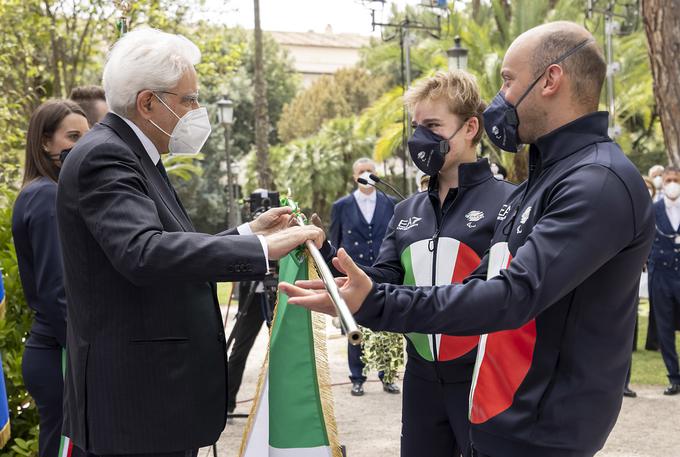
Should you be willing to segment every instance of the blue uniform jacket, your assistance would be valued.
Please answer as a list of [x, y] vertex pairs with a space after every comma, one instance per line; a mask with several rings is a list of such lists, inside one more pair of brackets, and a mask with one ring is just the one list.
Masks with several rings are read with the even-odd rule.
[[332, 207], [329, 241], [336, 249], [344, 248], [350, 256], [358, 265], [371, 266], [377, 257], [390, 220], [393, 217], [395, 202], [378, 191], [374, 214], [371, 223], [367, 222], [363, 216], [356, 200], [353, 194], [348, 195], [336, 201]]
[[680, 230], [674, 230], [666, 213], [664, 198], [654, 203], [656, 227], [656, 231], [654, 240], [649, 258], [649, 270], [651, 275], [657, 270], [671, 271], [677, 273], [680, 267], [680, 243], [676, 243], [676, 237], [680, 242]]

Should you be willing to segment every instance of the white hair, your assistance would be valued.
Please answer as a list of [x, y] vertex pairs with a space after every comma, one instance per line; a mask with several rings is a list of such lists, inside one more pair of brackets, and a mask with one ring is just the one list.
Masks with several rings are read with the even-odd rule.
[[186, 71], [200, 62], [201, 53], [197, 46], [182, 35], [172, 34], [149, 28], [141, 28], [127, 33], [115, 43], [109, 53], [103, 74], [103, 84], [107, 102], [112, 112], [127, 117], [134, 112], [137, 96], [143, 89], [166, 91], [176, 86]]
[[353, 172], [356, 172], [356, 169], [360, 166], [366, 164], [371, 164], [374, 169], [376, 168], [376, 164], [375, 163], [372, 159], [366, 157], [362, 157], [362, 158], [357, 159], [354, 163], [352, 167]]
[[651, 176], [658, 173], [658, 174], [662, 174], [664, 171], [665, 170], [663, 166], [661, 165], [654, 165], [649, 169], [648, 176]]

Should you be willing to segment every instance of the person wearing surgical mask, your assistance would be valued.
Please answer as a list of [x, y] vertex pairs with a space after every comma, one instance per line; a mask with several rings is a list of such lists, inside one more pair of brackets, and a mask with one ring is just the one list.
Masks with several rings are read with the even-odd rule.
[[655, 194], [653, 198], [654, 202], [661, 200], [663, 197], [663, 179], [664, 167], [660, 165], [653, 165], [649, 170], [648, 177], [652, 182], [655, 190]]
[[[395, 201], [381, 192], [377, 192], [374, 186], [375, 182], [370, 178], [370, 174], [376, 174], [376, 166], [374, 161], [364, 157], [355, 161], [352, 168], [353, 173], [352, 178], [358, 187], [352, 193], [334, 202], [331, 212], [331, 221], [329, 229], [329, 241], [337, 250], [341, 247], [345, 248], [357, 263], [368, 266], [372, 265], [378, 254], [390, 220], [394, 214]], [[348, 362], [352, 387], [350, 392], [352, 396], [364, 396], [364, 390], [363, 385], [367, 379], [364, 373], [365, 365], [362, 360], [363, 352], [362, 347], [348, 344]], [[391, 382], [383, 382], [383, 390], [388, 393], [395, 394], [401, 393], [399, 387]], [[378, 376], [382, 381], [384, 372], [378, 372]], [[362, 178], [366, 183], [358, 182]]]
[[103, 85], [110, 111], [69, 153], [60, 172], [56, 211], [62, 249], [69, 325], [64, 390], [64, 432], [76, 446], [96, 455], [195, 456], [200, 448], [217, 442], [227, 417], [227, 348], [216, 291], [216, 282], [261, 280], [267, 274], [270, 259], [276, 261], [309, 240], [320, 247], [325, 237], [322, 230], [314, 226], [291, 226], [291, 208], [273, 208], [249, 223], [214, 234], [198, 233], [174, 189], [162, 159], [168, 155], [187, 155], [199, 153], [212, 131], [206, 110], [199, 102], [199, 77], [195, 68], [201, 57], [200, 49], [186, 37], [141, 27], [124, 35], [110, 50], [103, 73]]
[[667, 370], [669, 385], [664, 391], [664, 395], [675, 395], [680, 394], [680, 371], [674, 333], [680, 328], [680, 275], [680, 169], [672, 166], [666, 168], [663, 173], [663, 198], [655, 203], [656, 234], [648, 262], [650, 299], [654, 299], [652, 309], [656, 323], [658, 340], [663, 360]]
[[495, 178], [499, 180], [505, 180], [507, 173], [504, 167], [495, 162], [491, 162], [490, 165], [491, 171], [494, 177]]
[[[61, 440], [63, 397], [62, 355], [66, 345], [67, 321], [62, 262], [56, 216], [57, 182], [61, 166], [60, 152], [73, 146], [89, 129], [85, 114], [76, 103], [66, 100], [50, 100], [39, 106], [32, 114], [27, 131], [25, 164], [22, 188], [15, 202], [12, 217], [12, 230], [20, 276], [27, 304], [35, 314], [22, 359], [22, 373], [25, 386], [36, 403], [40, 418], [39, 457], [57, 456]], [[75, 448], [73, 456], [80, 455], [80, 451]]]

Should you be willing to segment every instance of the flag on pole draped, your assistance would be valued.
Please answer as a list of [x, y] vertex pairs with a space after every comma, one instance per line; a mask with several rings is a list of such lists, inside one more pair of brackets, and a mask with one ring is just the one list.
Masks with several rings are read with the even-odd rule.
[[[10, 429], [9, 408], [4, 377], [4, 371], [0, 377], [0, 448], [4, 447], [9, 440], [11, 435]], [[4, 316], [5, 302], [5, 290], [2, 276], [2, 272], [0, 269], [0, 310], [2, 310], [1, 315]], [[0, 356], [0, 367], [2, 367], [2, 361]]]
[[[60, 444], [58, 452], [58, 457], [71, 457], [73, 450], [73, 444], [69, 437], [62, 435], [60, 439]], [[65, 380], [65, 376], [67, 364], [67, 353], [65, 348], [63, 348], [62, 351], [61, 366], [62, 364], [62, 375]]]
[[[240, 457], [277, 457], [284, 456], [307, 457], [338, 457], [342, 455], [338, 444], [325, 341], [325, 317], [301, 307], [288, 304], [286, 295], [280, 292], [270, 335], [269, 350], [261, 371], [256, 395], [244, 433], [240, 453]], [[280, 260], [279, 279], [291, 283], [299, 279], [318, 278], [313, 263], [301, 248]]]

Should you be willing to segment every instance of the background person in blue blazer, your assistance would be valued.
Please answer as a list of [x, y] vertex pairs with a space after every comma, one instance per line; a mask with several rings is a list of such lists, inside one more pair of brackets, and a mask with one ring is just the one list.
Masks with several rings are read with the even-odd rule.
[[[15, 203], [12, 219], [12, 229], [21, 281], [28, 306], [35, 312], [34, 320], [26, 342], [22, 362], [22, 372], [26, 388], [36, 402], [40, 418], [39, 457], [56, 456], [60, 446], [63, 415], [63, 397], [62, 352], [66, 345], [66, 305], [61, 254], [56, 217], [57, 180], [61, 164], [59, 157], [62, 150], [71, 148], [89, 129], [85, 113], [75, 102], [64, 100], [52, 100], [42, 104], [32, 114], [27, 132], [25, 166], [22, 188]], [[80, 451], [74, 447], [74, 455], [79, 455]]]
[[654, 204], [656, 231], [649, 259], [649, 278], [650, 300], [655, 301], [653, 310], [656, 320], [658, 340], [670, 384], [664, 391], [664, 395], [675, 395], [680, 393], [680, 374], [675, 339], [675, 332], [678, 327], [677, 322], [680, 316], [680, 169], [673, 167], [667, 167], [663, 173], [663, 197]]
[[[377, 257], [390, 220], [393, 216], [395, 203], [392, 199], [376, 191], [374, 187], [367, 185], [357, 184], [357, 189], [350, 194], [337, 200], [332, 207], [329, 234], [329, 240], [336, 249], [344, 248], [357, 264], [371, 267]], [[361, 346], [353, 346], [348, 344], [348, 359], [350, 371], [350, 379], [353, 384], [351, 394], [355, 396], [364, 395], [363, 384], [367, 377], [363, 374], [364, 364], [361, 360], [362, 352]], [[353, 165], [353, 179], [355, 183], [361, 176], [370, 181], [367, 175], [376, 173], [375, 163], [370, 158], [360, 158]], [[399, 388], [393, 383], [383, 383], [383, 388], [385, 392], [396, 394], [400, 392]], [[379, 372], [379, 378], [383, 380], [383, 373]]]

